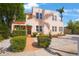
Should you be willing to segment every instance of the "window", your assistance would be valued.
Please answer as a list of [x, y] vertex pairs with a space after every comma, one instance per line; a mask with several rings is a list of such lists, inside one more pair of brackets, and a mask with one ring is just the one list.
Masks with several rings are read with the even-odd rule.
[[43, 17], [43, 14], [41, 12], [40, 14], [40, 19], [44, 18]]
[[39, 31], [39, 27], [37, 25], [36, 27], [36, 31]]
[[52, 31], [54, 31], [54, 26], [52, 26]]
[[57, 20], [57, 16], [56, 15], [54, 16], [53, 14], [52, 19], [52, 20], [56, 21]]
[[55, 16], [55, 22], [57, 20], [57, 16]]
[[54, 20], [54, 16], [52, 16], [52, 20]]
[[43, 19], [43, 14], [41, 13], [36, 13], [36, 18], [39, 19]]
[[57, 31], [57, 27], [55, 25], [55, 31]]
[[36, 13], [36, 18], [39, 19], [39, 13]]
[[42, 32], [42, 26], [40, 26], [40, 32]]
[[63, 32], [63, 27], [59, 27], [59, 31], [62, 32]]
[[57, 31], [57, 27], [56, 26], [52, 26], [52, 31], [56, 32]]
[[42, 26], [36, 26], [36, 31], [38, 32], [42, 32]]

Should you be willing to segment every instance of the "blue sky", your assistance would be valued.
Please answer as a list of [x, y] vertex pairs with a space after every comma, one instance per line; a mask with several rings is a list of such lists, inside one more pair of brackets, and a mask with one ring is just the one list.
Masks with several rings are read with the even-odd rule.
[[24, 5], [25, 9], [25, 12], [31, 12], [33, 6], [34, 7], [38, 7], [44, 9], [50, 10], [53, 11], [54, 10], [55, 12], [57, 8], [58, 9], [64, 7], [63, 19], [64, 25], [65, 26], [66, 26], [69, 20], [74, 20], [72, 21], [79, 20], [79, 3], [36, 3], [38, 4], [34, 3], [28, 3]]

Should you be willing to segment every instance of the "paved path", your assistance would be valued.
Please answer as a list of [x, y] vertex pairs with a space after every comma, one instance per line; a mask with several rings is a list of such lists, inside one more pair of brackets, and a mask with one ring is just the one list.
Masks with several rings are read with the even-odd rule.
[[40, 49], [33, 46], [34, 42], [33, 38], [29, 35], [28, 35], [26, 39], [26, 46], [24, 51], [27, 51], [32, 52], [38, 50]]
[[9, 47], [11, 44], [10, 43], [10, 39], [6, 39], [6, 40], [0, 42], [0, 48], [3, 47], [4, 49]]

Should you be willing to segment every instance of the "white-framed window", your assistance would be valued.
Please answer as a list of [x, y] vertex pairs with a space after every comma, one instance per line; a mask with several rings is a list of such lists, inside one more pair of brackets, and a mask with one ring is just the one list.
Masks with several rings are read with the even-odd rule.
[[41, 13], [36, 13], [36, 18], [39, 19], [43, 19], [43, 14]]
[[39, 19], [39, 13], [36, 13], [36, 18]]
[[38, 32], [42, 32], [43, 31], [43, 27], [41, 26], [36, 26], [36, 31]]
[[40, 19], [43, 19], [43, 15], [44, 14], [40, 13]]
[[55, 33], [57, 31], [57, 27], [55, 25]]
[[52, 26], [52, 31], [55, 32], [57, 31], [57, 27], [56, 26]]
[[52, 30], [54, 33], [54, 26], [52, 26]]
[[54, 14], [52, 17], [52, 20], [54, 20]]
[[57, 20], [57, 16], [55, 14], [54, 18], [55, 16], [55, 22]]
[[56, 21], [57, 20], [57, 16], [55, 15], [53, 15], [52, 18], [53, 21]]

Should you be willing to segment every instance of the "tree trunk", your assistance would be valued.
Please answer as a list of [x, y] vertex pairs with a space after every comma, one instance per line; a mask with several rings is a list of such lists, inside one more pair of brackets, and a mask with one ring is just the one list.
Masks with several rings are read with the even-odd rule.
[[61, 15], [61, 21], [64, 21], [62, 20], [63, 16], [61, 13]]

